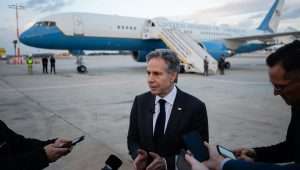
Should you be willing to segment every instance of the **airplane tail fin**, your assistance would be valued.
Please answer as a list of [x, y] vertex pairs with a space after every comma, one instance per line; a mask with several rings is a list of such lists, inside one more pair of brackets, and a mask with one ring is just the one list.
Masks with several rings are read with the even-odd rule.
[[279, 23], [283, 8], [284, 2], [286, 0], [275, 0], [274, 4], [273, 5], [263, 20], [260, 25], [257, 29], [258, 30], [260, 30], [270, 32], [272, 33], [276, 32], [278, 27]]

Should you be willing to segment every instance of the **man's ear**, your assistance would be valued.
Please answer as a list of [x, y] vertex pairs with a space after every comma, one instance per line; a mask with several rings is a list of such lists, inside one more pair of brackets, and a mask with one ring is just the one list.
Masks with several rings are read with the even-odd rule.
[[296, 103], [296, 105], [300, 104], [300, 81], [292, 81], [287, 85], [289, 86], [286, 86], [282, 92], [282, 95], [287, 98], [290, 102], [290, 104], [295, 105]]
[[171, 78], [172, 82], [177, 83], [178, 79], [177, 81], [178, 77], [178, 73], [176, 72], [171, 72]]

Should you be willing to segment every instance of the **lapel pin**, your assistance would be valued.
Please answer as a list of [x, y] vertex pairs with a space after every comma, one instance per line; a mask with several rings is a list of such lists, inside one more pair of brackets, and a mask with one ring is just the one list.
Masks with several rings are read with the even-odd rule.
[[180, 107], [178, 107], [177, 110], [180, 111], [183, 109]]

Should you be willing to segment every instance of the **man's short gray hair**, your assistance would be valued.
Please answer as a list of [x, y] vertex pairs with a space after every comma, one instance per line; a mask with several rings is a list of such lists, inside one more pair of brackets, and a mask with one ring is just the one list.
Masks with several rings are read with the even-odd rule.
[[167, 71], [170, 72], [174, 72], [179, 73], [180, 69], [180, 62], [176, 54], [176, 53], [171, 50], [167, 49], [158, 49], [151, 52], [146, 56], [147, 62], [148, 63], [151, 59], [156, 58], [160, 58], [164, 60], [167, 64]]

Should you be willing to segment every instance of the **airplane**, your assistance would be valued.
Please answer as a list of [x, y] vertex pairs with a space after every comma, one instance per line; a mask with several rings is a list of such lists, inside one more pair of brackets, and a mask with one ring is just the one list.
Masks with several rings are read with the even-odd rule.
[[[157, 35], [157, 30], [170, 29], [177, 31], [185, 37], [189, 37], [207, 52], [212, 58], [212, 60], [218, 61], [222, 56], [229, 57], [239, 53], [247, 53], [263, 49], [274, 44], [275, 38], [284, 36], [299, 35], [299, 31], [276, 33], [282, 13], [284, 0], [276, 0], [256, 30], [247, 30], [238, 28], [204, 25], [170, 21], [163, 18], [157, 18], [151, 19], [111, 15], [84, 13], [62, 13], [49, 16], [38, 21], [32, 26], [21, 34], [19, 39], [23, 44], [34, 47], [47, 49], [68, 50], [77, 57], [77, 72], [82, 73], [87, 72], [87, 67], [83, 64], [82, 59], [85, 50], [125, 50], [132, 51], [133, 57], [137, 62], [145, 62], [147, 54], [152, 50], [164, 48], [170, 48], [167, 42]], [[230, 63], [226, 61], [226, 66], [230, 68]]]

